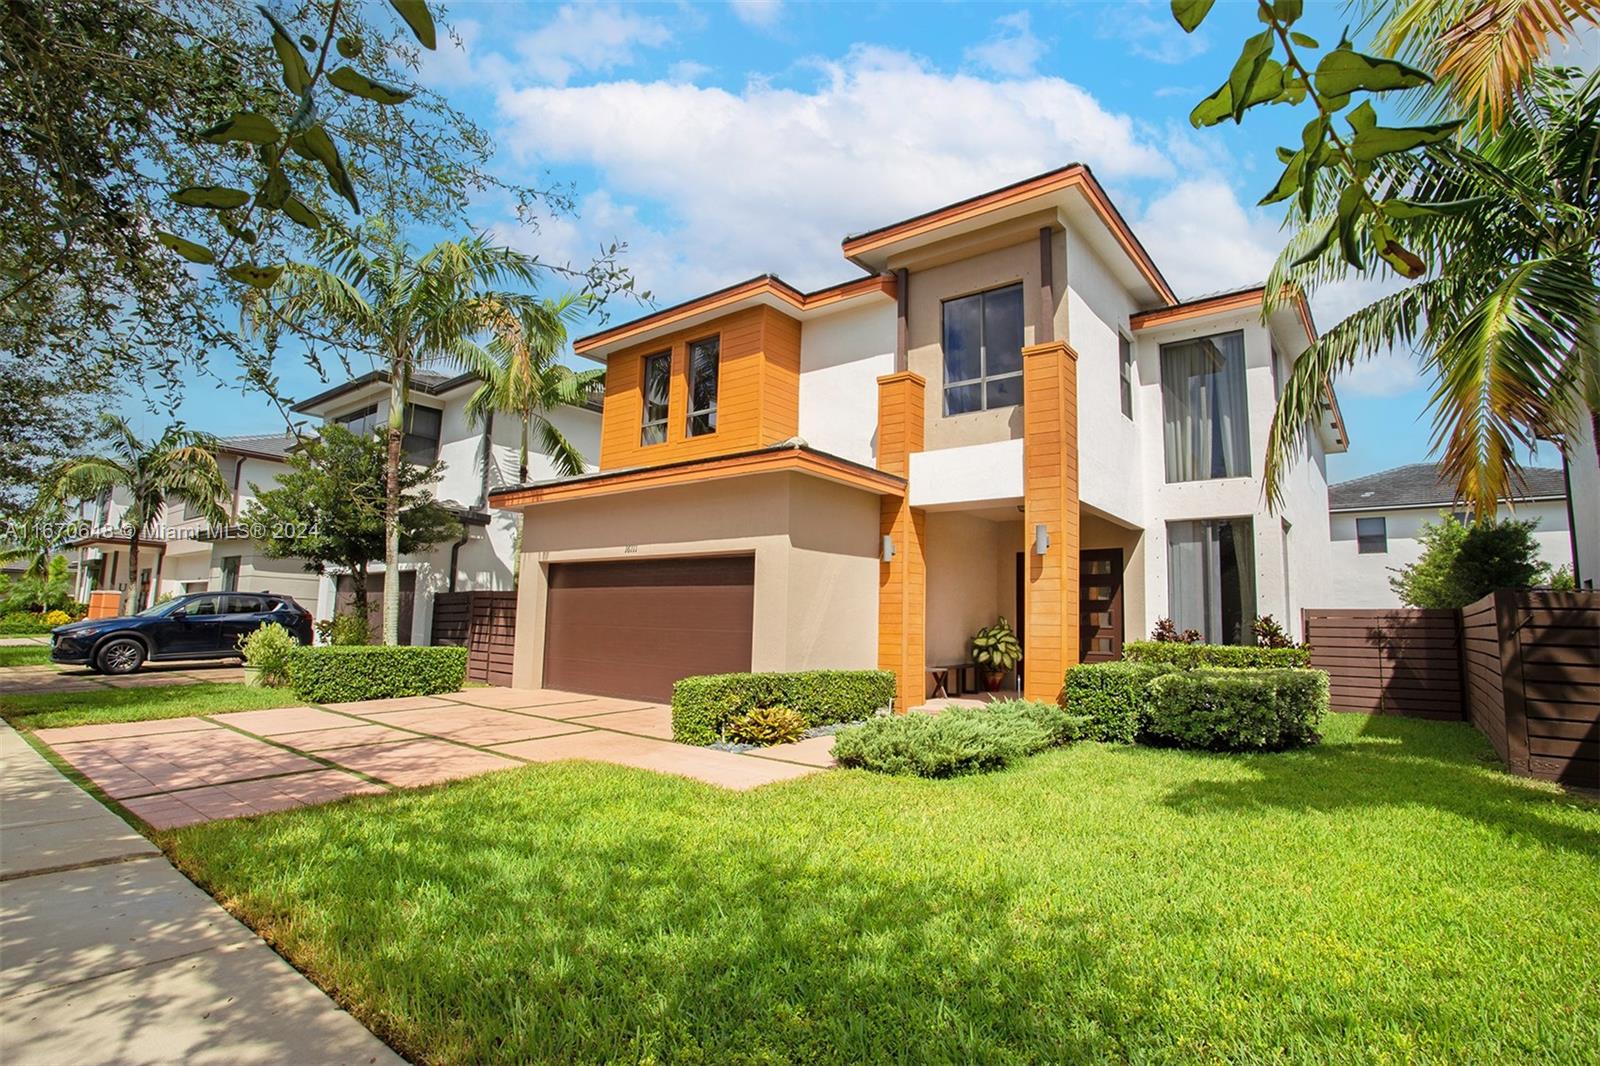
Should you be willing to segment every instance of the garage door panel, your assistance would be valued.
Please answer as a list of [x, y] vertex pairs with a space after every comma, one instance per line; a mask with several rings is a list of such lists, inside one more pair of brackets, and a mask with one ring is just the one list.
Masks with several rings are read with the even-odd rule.
[[550, 687], [607, 695], [664, 701], [670, 698], [672, 684], [682, 676], [747, 671], [751, 664], [754, 558], [739, 556], [551, 565], [546, 616], [545, 684]]

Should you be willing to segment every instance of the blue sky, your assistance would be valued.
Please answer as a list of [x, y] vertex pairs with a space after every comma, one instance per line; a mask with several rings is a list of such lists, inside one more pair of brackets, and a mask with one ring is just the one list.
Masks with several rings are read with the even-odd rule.
[[[1017, 4], [899, 3], [557, 4], [459, 0], [447, 8], [456, 38], [427, 59], [421, 78], [494, 132], [501, 149], [495, 165], [523, 182], [572, 182], [580, 205], [576, 216], [548, 220], [535, 231], [513, 225], [507, 205], [488, 198], [473, 209], [474, 223], [549, 261], [581, 261], [612, 239], [628, 242], [626, 261], [661, 305], [768, 270], [808, 290], [857, 275], [838, 253], [841, 237], [1074, 161], [1090, 164], [1181, 297], [1262, 281], [1283, 239], [1278, 216], [1252, 207], [1278, 173], [1273, 146], [1294, 141], [1308, 114], [1284, 108], [1257, 109], [1242, 126], [1193, 131], [1186, 120], [1192, 105], [1223, 80], [1244, 37], [1258, 29], [1252, 4], [1222, 0], [1196, 35], [1184, 36], [1162, 2]], [[1335, 383], [1353, 441], [1350, 453], [1329, 460], [1332, 481], [1428, 457], [1427, 390], [1408, 353], [1388, 353]], [[225, 434], [274, 431], [282, 422], [265, 403], [215, 383], [196, 382], [177, 411], [191, 426]], [[1355, 281], [1318, 294], [1312, 309], [1325, 326], [1382, 290], [1377, 282]], [[1309, 3], [1301, 28], [1331, 46], [1346, 23], [1345, 5]], [[302, 397], [325, 386], [291, 355], [279, 367], [286, 391]], [[170, 416], [130, 401], [130, 412], [153, 431]], [[617, 302], [613, 320], [645, 309]]]

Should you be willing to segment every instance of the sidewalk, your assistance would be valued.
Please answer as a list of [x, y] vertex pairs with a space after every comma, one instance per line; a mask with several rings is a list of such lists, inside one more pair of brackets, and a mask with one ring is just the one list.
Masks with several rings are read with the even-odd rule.
[[153, 845], [49, 765], [8, 726], [0, 723], [0, 1061], [10, 1065], [75, 1063], [264, 1063], [395, 1064], [403, 1061], [169, 864]]

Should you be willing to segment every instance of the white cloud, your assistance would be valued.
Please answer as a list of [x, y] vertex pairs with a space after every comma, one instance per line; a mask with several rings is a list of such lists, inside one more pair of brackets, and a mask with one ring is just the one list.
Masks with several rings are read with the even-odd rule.
[[783, 12], [783, 0], [729, 0], [732, 11], [738, 19], [748, 25], [763, 29], [770, 29], [775, 26]]
[[[611, 198], [642, 207], [635, 226], [626, 233], [642, 283], [667, 299], [683, 296], [771, 269], [804, 286], [822, 285], [850, 274], [838, 248], [843, 236], [1073, 161], [1088, 162], [1104, 180], [1165, 177], [1173, 172], [1167, 157], [1129, 117], [1106, 110], [1084, 89], [1058, 78], [1038, 77], [994, 82], [963, 74], [944, 74], [903, 53], [862, 47], [838, 62], [818, 61], [818, 83], [805, 91], [752, 82], [739, 91], [666, 82], [612, 82], [581, 87], [531, 87], [501, 95], [503, 142], [521, 164], [593, 167]], [[611, 236], [590, 215], [582, 225], [594, 244]]]
[[966, 50], [965, 57], [967, 61], [1006, 77], [1020, 78], [1033, 75], [1037, 64], [1046, 52], [1046, 44], [1032, 32], [1030, 12], [1023, 10], [1003, 16], [996, 20], [996, 32], [985, 41]]
[[663, 22], [617, 6], [587, 4], [562, 6], [551, 20], [534, 32], [517, 39], [516, 50], [525, 68], [542, 80], [563, 85], [577, 73], [604, 72], [629, 66], [635, 61], [638, 49], [659, 47], [671, 40], [671, 32]]
[[711, 72], [712, 68], [705, 64], [690, 60], [681, 60], [671, 64], [668, 69], [668, 79], [675, 82], [695, 82]]
[[1148, 0], [1124, 0], [1103, 7], [1097, 30], [1097, 36], [1123, 41], [1134, 56], [1163, 64], [1180, 64], [1205, 53], [1210, 45], [1203, 29], [1187, 34], [1172, 18], [1167, 4], [1153, 4]]

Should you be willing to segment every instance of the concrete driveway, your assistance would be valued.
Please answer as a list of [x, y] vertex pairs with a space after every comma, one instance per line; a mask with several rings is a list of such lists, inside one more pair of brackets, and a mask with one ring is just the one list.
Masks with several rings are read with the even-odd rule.
[[134, 723], [42, 729], [36, 735], [113, 799], [158, 830], [218, 819], [258, 814], [363, 794], [427, 785], [532, 763], [574, 759], [607, 762], [680, 775], [731, 789], [744, 789], [803, 776], [832, 765], [830, 737], [740, 755], [671, 742], [670, 709], [663, 705], [551, 690], [479, 688], [446, 695], [228, 713]]

